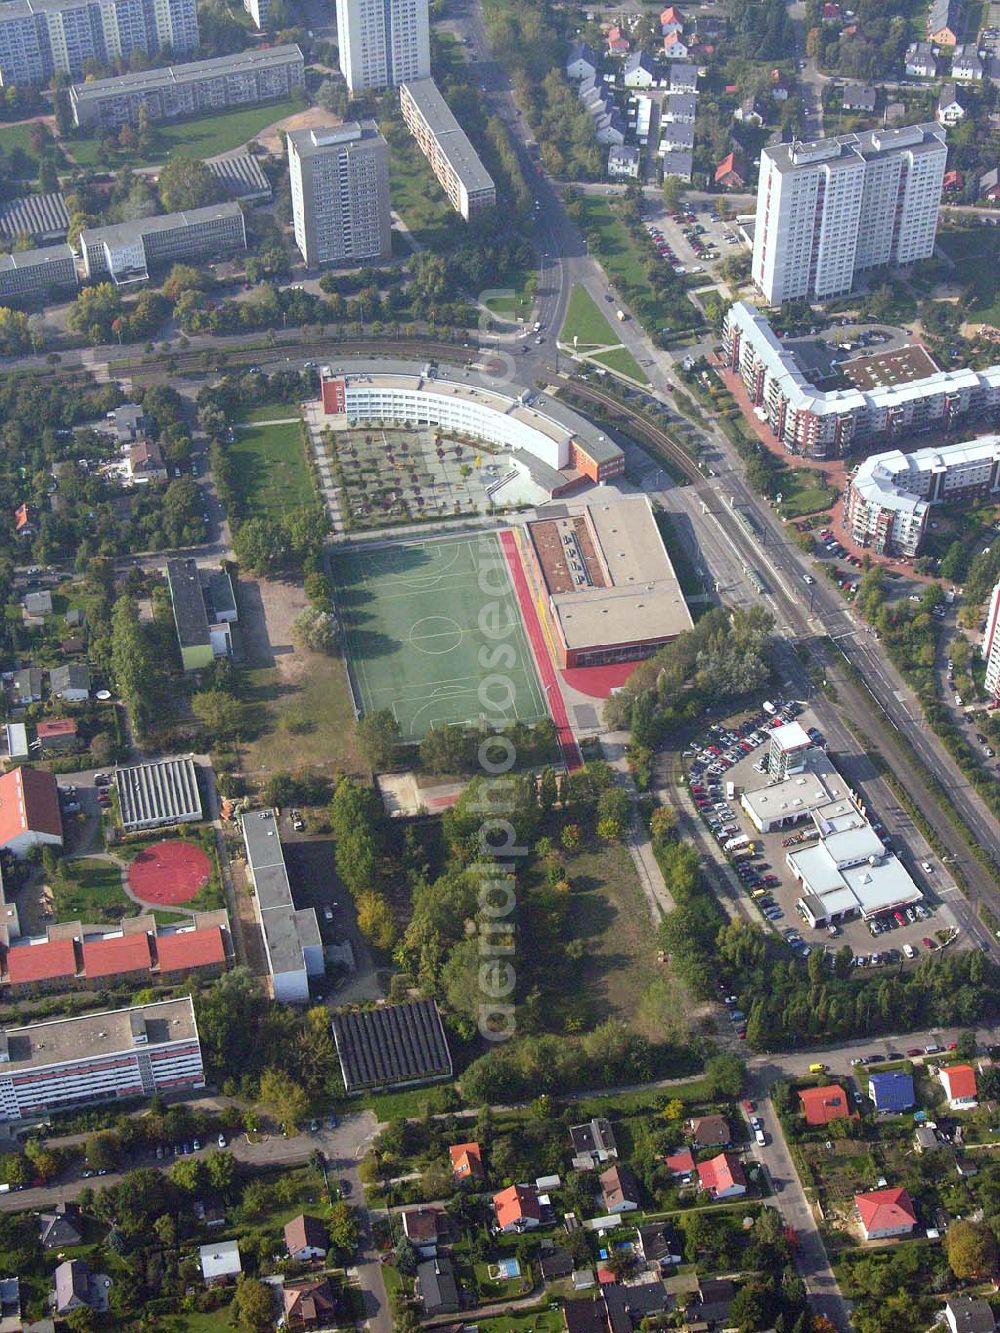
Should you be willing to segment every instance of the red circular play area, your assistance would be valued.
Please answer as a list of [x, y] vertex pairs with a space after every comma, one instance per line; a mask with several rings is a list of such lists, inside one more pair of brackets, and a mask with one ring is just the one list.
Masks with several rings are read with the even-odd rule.
[[205, 852], [196, 845], [182, 841], [162, 841], [143, 849], [134, 859], [128, 869], [128, 883], [133, 894], [145, 903], [160, 905], [174, 905], [184, 903], [195, 897], [211, 876], [211, 862]]

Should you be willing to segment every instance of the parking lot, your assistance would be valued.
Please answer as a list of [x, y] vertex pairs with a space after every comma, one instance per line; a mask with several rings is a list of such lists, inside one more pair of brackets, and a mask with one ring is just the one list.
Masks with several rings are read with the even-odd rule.
[[740, 244], [734, 224], [719, 222], [711, 210], [673, 212], [661, 206], [650, 210], [645, 225], [653, 246], [663, 260], [671, 265], [676, 273], [706, 273], [711, 277], [714, 265], [728, 254], [739, 252]]
[[[689, 752], [691, 794], [710, 833], [715, 838], [761, 917], [761, 925], [774, 927], [798, 956], [805, 959], [817, 947], [834, 953], [848, 944], [859, 967], [898, 966], [938, 949], [955, 935], [955, 921], [947, 906], [928, 901], [881, 913], [870, 921], [857, 918], [831, 926], [810, 927], [795, 907], [804, 892], [787, 863], [788, 851], [818, 842], [818, 835], [811, 820], [803, 820], [798, 826], [760, 834], [740, 806], [739, 796], [744, 790], [757, 791], [767, 786], [767, 758], [772, 728], [794, 719], [807, 729], [814, 744], [824, 744], [812, 713], [793, 702], [778, 704], [773, 714], [761, 711], [727, 725], [715, 724]], [[907, 861], [907, 848], [895, 844], [876, 815], [869, 809], [867, 818], [887, 849]], [[931, 868], [907, 865], [918, 882]]]

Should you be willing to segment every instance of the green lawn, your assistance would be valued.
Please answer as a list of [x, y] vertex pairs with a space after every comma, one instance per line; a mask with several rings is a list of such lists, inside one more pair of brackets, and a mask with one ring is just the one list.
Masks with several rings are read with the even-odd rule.
[[642, 251], [630, 235], [626, 227], [613, 212], [608, 198], [588, 194], [580, 200], [582, 211], [581, 225], [584, 231], [597, 230], [604, 237], [600, 261], [612, 281], [623, 281], [639, 286], [647, 286], [644, 262], [650, 256]]
[[[204, 158], [230, 151], [253, 139], [270, 125], [301, 110], [303, 104], [294, 98], [277, 103], [218, 112], [204, 117], [162, 125], [156, 129], [148, 152], [120, 158], [137, 164], [162, 162], [174, 151], [181, 150], [193, 156]], [[65, 140], [62, 146], [81, 166], [96, 166], [99, 143], [97, 138]]]
[[827, 510], [836, 501], [837, 491], [835, 487], [826, 486], [821, 473], [808, 468], [786, 469], [782, 479], [781, 495], [781, 511], [784, 517], [794, 518]]
[[30, 146], [30, 137], [31, 122], [21, 122], [10, 125], [0, 125], [0, 151], [5, 157], [17, 149], [23, 150], [30, 158], [30, 166], [24, 177], [29, 179], [37, 170], [37, 159]]
[[940, 246], [955, 265], [954, 278], [964, 286], [973, 286], [976, 296], [976, 304], [966, 312], [966, 318], [975, 323], [985, 323], [1000, 328], [1000, 236], [997, 229], [986, 227], [971, 230], [943, 231], [938, 238]]
[[647, 384], [648, 380], [630, 352], [623, 346], [610, 351], [592, 354], [592, 360], [634, 380], [641, 384]]
[[399, 126], [390, 135], [389, 176], [392, 207], [401, 217], [418, 245], [432, 249], [446, 247], [456, 234], [457, 217], [430, 167], [405, 129]]
[[343, 659], [325, 654], [297, 652], [296, 657], [302, 659], [302, 669], [291, 682], [277, 667], [253, 666], [241, 673], [242, 692], [249, 705], [254, 739], [242, 747], [247, 771], [271, 773], [309, 767], [331, 772], [338, 770], [359, 774], [369, 770], [356, 745], [356, 722]]
[[267, 421], [293, 419], [300, 420], [300, 409], [298, 403], [285, 403], [283, 404], [266, 404], [254, 407], [242, 413], [240, 419], [240, 424], [258, 423]]
[[[236, 439], [230, 447], [230, 454], [236, 466], [235, 471], [250, 509], [258, 515], [278, 518], [290, 509], [314, 503], [316, 498], [311, 475], [307, 465], [300, 422], [272, 426], [235, 424]], [[271, 419], [278, 420], [287, 414], [287, 409], [277, 407], [272, 409]]]
[[50, 886], [53, 892], [56, 922], [79, 920], [89, 923], [109, 921], [136, 914], [137, 907], [123, 890], [120, 870], [116, 865], [93, 858], [63, 861], [61, 879]]
[[616, 346], [621, 342], [619, 337], [587, 290], [578, 284], [573, 286], [566, 316], [560, 336], [560, 341], [568, 346], [572, 346], [575, 337], [577, 347], [582, 350], [600, 346]]

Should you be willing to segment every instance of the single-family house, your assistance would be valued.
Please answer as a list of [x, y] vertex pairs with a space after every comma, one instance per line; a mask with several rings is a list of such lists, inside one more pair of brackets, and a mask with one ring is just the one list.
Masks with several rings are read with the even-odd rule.
[[955, 1110], [976, 1107], [978, 1094], [975, 1070], [968, 1063], [941, 1068], [939, 1078], [947, 1097], [950, 1109]]
[[735, 1281], [726, 1278], [700, 1280], [697, 1292], [685, 1310], [685, 1320], [689, 1328], [706, 1329], [712, 1327], [723, 1327], [728, 1323], [730, 1309], [738, 1290]]
[[936, 1130], [927, 1125], [917, 1125], [914, 1134], [914, 1148], [918, 1154], [937, 1149], [940, 1145]]
[[609, 1327], [607, 1308], [602, 1293], [587, 1299], [568, 1301], [563, 1306], [562, 1313], [567, 1333], [608, 1333]]
[[235, 1240], [227, 1241], [220, 1240], [199, 1248], [199, 1260], [204, 1281], [207, 1286], [221, 1286], [235, 1281], [243, 1270], [238, 1244]]
[[855, 1195], [854, 1201], [866, 1240], [881, 1239], [910, 1234], [916, 1224], [916, 1215], [908, 1192], [902, 1188], [885, 1188]]
[[680, 32], [684, 31], [685, 21], [682, 12], [675, 6], [671, 5], [661, 11], [660, 20], [661, 32], [665, 35], [669, 32]]
[[661, 150], [659, 154], [661, 170], [664, 179], [671, 177], [676, 177], [687, 183], [691, 182], [693, 167], [693, 154], [691, 150], [669, 150], [665, 151]]
[[21, 1317], [20, 1281], [18, 1276], [0, 1278], [0, 1333], [21, 1333], [24, 1328]]
[[667, 1154], [663, 1160], [666, 1168], [672, 1176], [677, 1177], [689, 1176], [694, 1173], [696, 1165], [693, 1153], [690, 1148], [682, 1148], [674, 1152]]
[[36, 507], [24, 501], [15, 509], [14, 514], [15, 533], [18, 538], [29, 539], [36, 536], [38, 516]]
[[284, 1226], [285, 1247], [289, 1258], [300, 1261], [324, 1259], [330, 1246], [329, 1235], [322, 1221], [312, 1215], [300, 1214]]
[[631, 44], [629, 39], [620, 26], [614, 25], [607, 31], [607, 44], [609, 53], [616, 55], [628, 54]]
[[86, 1261], [79, 1258], [62, 1262], [54, 1271], [54, 1307], [56, 1315], [65, 1316], [77, 1309], [87, 1307], [94, 1309], [106, 1308], [106, 1299]]
[[595, 138], [598, 144], [605, 146], [624, 143], [626, 131], [626, 127], [617, 108], [615, 108], [609, 112], [594, 117], [595, 129]]
[[14, 703], [22, 705], [41, 701], [43, 694], [43, 685], [44, 677], [41, 668], [27, 667], [14, 672], [12, 687], [12, 698]]
[[624, 85], [628, 88], [647, 88], [653, 85], [656, 81], [657, 74], [655, 65], [650, 55], [644, 51], [638, 51], [629, 55], [624, 63], [623, 70]]
[[610, 1122], [604, 1118], [593, 1118], [589, 1122], [571, 1127], [569, 1131], [573, 1150], [574, 1158], [590, 1157], [595, 1163], [602, 1163], [617, 1159], [618, 1153], [617, 1144]]
[[84, 653], [87, 644], [82, 636], [71, 636], [59, 641], [59, 651], [62, 656], [74, 656]]
[[77, 745], [78, 727], [76, 719], [69, 718], [39, 720], [36, 729], [36, 737], [44, 753], [67, 752]]
[[967, 113], [963, 91], [955, 82], [947, 82], [942, 86], [939, 96], [935, 115], [938, 123], [946, 128], [952, 128], [965, 119]]
[[602, 1284], [602, 1290], [610, 1333], [631, 1333], [648, 1319], [653, 1320], [663, 1315], [667, 1306], [668, 1298], [664, 1284], [657, 1274], [644, 1273], [625, 1284], [614, 1281]]
[[129, 403], [122, 405], [115, 409], [114, 416], [115, 432], [119, 442], [123, 444], [127, 444], [137, 441], [149, 428], [150, 422], [141, 405]]
[[569, 1251], [560, 1246], [553, 1245], [550, 1241], [547, 1246], [544, 1244], [538, 1255], [538, 1262], [543, 1281], [550, 1282], [570, 1277], [573, 1271], [573, 1258]]
[[457, 1184], [467, 1180], [483, 1180], [485, 1175], [479, 1143], [470, 1142], [449, 1146], [449, 1152], [453, 1178]]
[[416, 1290], [426, 1316], [456, 1313], [460, 1306], [458, 1290], [451, 1261], [447, 1256], [425, 1261], [418, 1265], [416, 1275]]
[[970, 82], [982, 82], [985, 70], [984, 64], [975, 45], [970, 43], [956, 46], [953, 54], [951, 75], [953, 79]]
[[690, 63], [681, 61], [671, 64], [669, 78], [669, 93], [694, 93], [697, 89], [698, 70], [696, 66]]
[[724, 16], [717, 14], [699, 14], [695, 19], [694, 26], [695, 34], [700, 42], [714, 42], [726, 36], [728, 25], [727, 20]]
[[874, 87], [856, 82], [848, 82], [844, 88], [842, 96], [842, 109], [852, 111], [860, 111], [870, 114], [874, 112], [876, 104], [876, 91]]
[[770, 73], [771, 96], [775, 100], [781, 102], [787, 101], [790, 94], [790, 82], [787, 75], [781, 69], [773, 68]]
[[962, 1295], [951, 1297], [946, 1303], [944, 1312], [946, 1324], [951, 1333], [996, 1333], [996, 1323], [992, 1310], [988, 1302], [983, 1299]]
[[960, 0], [932, 0], [928, 14], [926, 26], [926, 33], [930, 42], [939, 46], [956, 46], [961, 29]]
[[722, 1116], [715, 1113], [690, 1120], [688, 1126], [694, 1148], [727, 1147], [732, 1141], [732, 1135], [727, 1120]]
[[38, 1217], [40, 1243], [44, 1249], [60, 1249], [82, 1244], [82, 1230], [78, 1224], [80, 1216], [79, 1207], [74, 1202], [57, 1204], [52, 1211], [40, 1213]]
[[980, 176], [979, 187], [979, 197], [994, 201], [1000, 199], [1000, 168], [994, 168]]
[[662, 120], [667, 123], [680, 123], [695, 124], [697, 109], [697, 96], [692, 93], [669, 93], [664, 100], [662, 111]]
[[33, 848], [47, 845], [62, 847], [63, 829], [56, 777], [49, 772], [22, 765], [0, 775], [0, 849], [7, 849], [19, 858], [29, 855]]
[[642, 1260], [656, 1271], [667, 1271], [683, 1262], [684, 1249], [682, 1237], [676, 1227], [669, 1223], [658, 1222], [637, 1227], [637, 1249]]
[[603, 1206], [607, 1214], [629, 1212], [639, 1208], [641, 1201], [639, 1185], [633, 1173], [628, 1167], [617, 1164], [604, 1171], [599, 1177]]
[[564, 71], [569, 79], [580, 80], [589, 77], [595, 77], [600, 66], [599, 58], [590, 46], [584, 42], [578, 42], [573, 45], [567, 57]]
[[161, 448], [157, 442], [149, 440], [140, 440], [129, 447], [125, 462], [125, 474], [135, 484], [145, 484], [155, 481], [165, 481], [168, 475]]
[[825, 24], [839, 21], [842, 16], [842, 10], [840, 5], [832, 0], [828, 0], [823, 5], [821, 13], [821, 17]]
[[337, 1322], [337, 1302], [335, 1293], [329, 1281], [324, 1278], [317, 1281], [285, 1283], [282, 1289], [285, 1327], [293, 1333], [330, 1326]]
[[733, 113], [733, 118], [741, 123], [758, 126], [763, 124], [766, 114], [766, 107], [762, 100], [756, 95], [751, 95], [743, 100]]
[[740, 152], [734, 150], [725, 157], [715, 170], [714, 177], [715, 184], [728, 189], [742, 189], [749, 176], [749, 167], [746, 160]]
[[952, 169], [945, 172], [942, 182], [942, 188], [944, 192], [950, 192], [959, 191], [964, 188], [964, 173], [958, 169]]
[[740, 1159], [733, 1153], [722, 1153], [714, 1158], [698, 1164], [698, 1173], [700, 1185], [713, 1199], [722, 1199], [741, 1196], [746, 1193], [747, 1187], [746, 1177]]
[[422, 1259], [432, 1259], [437, 1255], [440, 1226], [440, 1211], [433, 1208], [410, 1208], [401, 1213], [403, 1231]]
[[685, 151], [692, 152], [694, 146], [695, 128], [693, 124], [685, 123], [667, 123], [662, 126], [659, 147], [659, 152], [676, 151], [681, 152]]
[[85, 614], [82, 608], [78, 607], [71, 607], [66, 612], [64, 618], [67, 627], [73, 629], [82, 629], [85, 623]]
[[912, 42], [905, 53], [905, 72], [909, 77], [937, 78], [938, 61], [930, 42]]
[[909, 1110], [915, 1105], [914, 1084], [912, 1075], [899, 1070], [873, 1074], [869, 1077], [869, 1095], [879, 1113], [899, 1113]]
[[621, 144], [623, 145], [613, 145], [609, 148], [607, 168], [609, 177], [613, 179], [638, 179], [640, 173], [641, 155], [639, 148], [634, 146]]
[[50, 690], [53, 696], [60, 698], [67, 702], [83, 702], [90, 698], [91, 679], [88, 668], [79, 662], [54, 667], [50, 672]]
[[492, 1205], [495, 1214], [497, 1230], [506, 1233], [517, 1233], [532, 1229], [540, 1225], [542, 1213], [537, 1191], [533, 1186], [515, 1184], [493, 1196]]
[[682, 61], [686, 59], [689, 53], [690, 47], [678, 34], [673, 34], [663, 37], [663, 54], [668, 59], [676, 61]]
[[28, 623], [40, 623], [53, 612], [53, 606], [51, 592], [46, 589], [27, 593], [22, 601], [23, 617]]
[[838, 1085], [828, 1085], [821, 1087], [807, 1088], [799, 1091], [798, 1095], [806, 1123], [811, 1126], [823, 1126], [836, 1119], [850, 1118], [852, 1113], [848, 1098], [843, 1088]]

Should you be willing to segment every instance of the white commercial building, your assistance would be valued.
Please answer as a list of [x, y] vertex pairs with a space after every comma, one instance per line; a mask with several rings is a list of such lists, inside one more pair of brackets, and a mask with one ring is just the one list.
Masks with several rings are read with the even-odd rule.
[[761, 157], [752, 266], [752, 277], [771, 305], [794, 300], [827, 300], [850, 293], [857, 273], [884, 265], [905, 265], [932, 256], [947, 155], [944, 129], [930, 123], [895, 129], [880, 129], [805, 143], [797, 141], [765, 148]]
[[749, 303], [735, 301], [726, 314], [722, 334], [722, 361], [740, 376], [757, 418], [793, 453], [820, 459], [840, 456], [869, 441], [931, 431], [942, 432], [953, 430], [965, 419], [980, 417], [1000, 410], [1000, 364], [980, 370], [966, 369], [938, 371], [924, 378], [862, 390], [852, 387], [821, 391], [810, 380], [793, 355], [775, 335], [765, 315]]
[[392, 86], [430, 76], [429, 0], [337, 0], [337, 20], [340, 67], [352, 96], [365, 89]]
[[10, 1121], [43, 1115], [65, 1108], [203, 1087], [205, 1082], [200, 1044], [192, 1001], [189, 995], [179, 999], [40, 1023], [24, 1027], [0, 1029], [0, 1119]]
[[275, 1000], [287, 1003], [306, 1003], [309, 998], [309, 978], [323, 975], [325, 967], [322, 940], [314, 908], [295, 909], [281, 844], [277, 817], [273, 809], [246, 811], [242, 817], [248, 872], [254, 888], [254, 909], [261, 931]]
[[994, 588], [990, 601], [986, 624], [986, 628], [981, 648], [982, 656], [986, 662], [985, 683], [987, 689], [994, 698], [1000, 698], [1000, 582]]
[[455, 210], [466, 220], [473, 214], [496, 206], [496, 188], [493, 180], [432, 79], [428, 78], [402, 84], [400, 90], [401, 109], [404, 120]]
[[932, 505], [995, 498], [1000, 490], [1000, 436], [988, 435], [974, 440], [904, 453], [899, 449], [865, 458], [849, 482], [844, 510], [845, 524], [853, 540], [880, 553], [912, 557], [918, 553]]
[[287, 139], [295, 241], [307, 265], [372, 260], [388, 257], [391, 252], [391, 223], [386, 142], [373, 121], [349, 122], [331, 130], [309, 129], [290, 132]]

